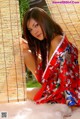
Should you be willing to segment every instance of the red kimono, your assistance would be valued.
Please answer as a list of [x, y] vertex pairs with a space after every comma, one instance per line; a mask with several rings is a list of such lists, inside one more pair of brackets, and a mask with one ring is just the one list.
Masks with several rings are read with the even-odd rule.
[[78, 56], [78, 52], [77, 48], [72, 45], [67, 39], [64, 35], [63, 38], [56, 49], [49, 61], [44, 72], [42, 72], [42, 70], [41, 63], [39, 66], [37, 71], [37, 75], [36, 76], [38, 80], [42, 85], [41, 89], [38, 92], [35, 96], [34, 99], [35, 102], [39, 104], [40, 103], [65, 103], [69, 105], [70, 106], [76, 105], [80, 105], [80, 100], [79, 102], [80, 96], [80, 84], [79, 71]]

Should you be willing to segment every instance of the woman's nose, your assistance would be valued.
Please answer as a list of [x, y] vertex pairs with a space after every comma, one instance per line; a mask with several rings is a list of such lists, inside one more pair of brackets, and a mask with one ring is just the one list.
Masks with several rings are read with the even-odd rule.
[[33, 31], [34, 35], [38, 34], [38, 29], [34, 29]]

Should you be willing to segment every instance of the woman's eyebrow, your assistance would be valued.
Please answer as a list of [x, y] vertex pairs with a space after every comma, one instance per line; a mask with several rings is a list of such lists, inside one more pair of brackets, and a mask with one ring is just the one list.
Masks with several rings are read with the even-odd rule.
[[[37, 22], [33, 23], [32, 27], [36, 26], [34, 25], [38, 23], [36, 23]], [[28, 30], [31, 30], [31, 28], [28, 28]]]
[[35, 22], [34, 21], [33, 26], [36, 26], [34, 25], [38, 23]]

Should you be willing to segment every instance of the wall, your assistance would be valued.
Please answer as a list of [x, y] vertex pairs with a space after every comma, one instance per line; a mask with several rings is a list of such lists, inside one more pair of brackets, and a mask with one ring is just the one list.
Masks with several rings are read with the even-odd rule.
[[22, 50], [20, 45], [20, 41], [19, 39], [21, 35], [21, 27], [20, 20], [19, 9], [19, 5], [18, 0], [4, 0], [6, 1], [0, 0], [0, 102], [7, 102], [16, 101], [25, 100], [25, 73], [23, 61], [22, 54]]

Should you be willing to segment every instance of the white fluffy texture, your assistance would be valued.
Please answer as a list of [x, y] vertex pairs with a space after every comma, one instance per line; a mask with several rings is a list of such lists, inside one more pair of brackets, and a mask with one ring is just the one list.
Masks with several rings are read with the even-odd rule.
[[64, 104], [40, 104], [38, 105], [31, 101], [27, 101], [25, 102], [10, 103], [4, 104], [0, 104], [0, 112], [3, 111], [7, 111], [8, 113], [8, 119], [80, 119], [80, 108], [75, 109], [72, 113], [71, 109], [66, 105]]

